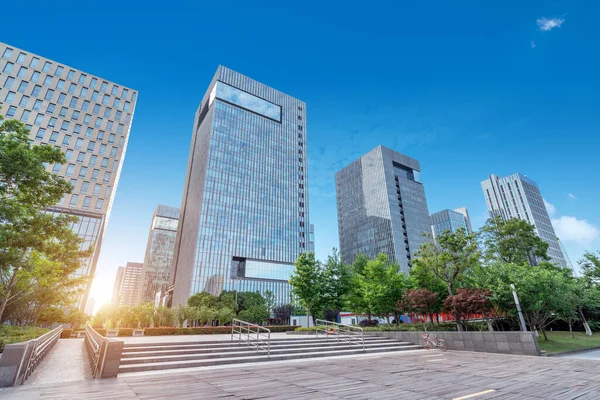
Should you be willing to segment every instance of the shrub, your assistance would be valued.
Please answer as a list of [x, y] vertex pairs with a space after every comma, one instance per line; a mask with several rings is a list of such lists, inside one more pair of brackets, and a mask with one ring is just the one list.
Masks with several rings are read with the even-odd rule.
[[376, 320], [362, 320], [359, 322], [359, 326], [362, 327], [374, 327], [378, 326], [379, 322]]
[[70, 338], [72, 333], [73, 333], [73, 329], [64, 329], [63, 327], [60, 338]]
[[3, 352], [4, 348], [6, 344], [4, 340], [5, 339], [0, 338], [0, 353]]
[[[147, 328], [143, 331], [145, 336], [179, 335], [189, 335], [212, 334], [230, 334], [233, 329], [229, 326], [222, 326], [218, 327], [205, 327], [183, 328], [169, 327], [151, 328]], [[294, 326], [265, 326], [272, 332], [283, 332], [292, 331], [298, 327]]]
[[119, 328], [118, 331], [118, 335], [119, 337], [123, 337], [132, 336], [133, 332], [133, 328]]

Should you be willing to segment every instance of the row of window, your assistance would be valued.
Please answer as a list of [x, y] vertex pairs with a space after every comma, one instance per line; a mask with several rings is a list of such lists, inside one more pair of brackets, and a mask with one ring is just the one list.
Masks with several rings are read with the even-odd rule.
[[[91, 77], [88, 84], [86, 84], [88, 76], [82, 72], [77, 81], [81, 85], [85, 85], [94, 89], [98, 84], [98, 79], [94, 77]], [[113, 84], [109, 92], [108, 89], [109, 83], [102, 80], [99, 90], [104, 93], [109, 93], [115, 96], [119, 93], [119, 86]], [[60, 65], [56, 65], [53, 73], [54, 77], [61, 77], [65, 68]], [[45, 61], [41, 72], [50, 73], [53, 68], [53, 64], [49, 61]], [[38, 57], [33, 57], [29, 64], [29, 68], [37, 68], [40, 61]], [[71, 69], [67, 72], [66, 80], [70, 81], [74, 81], [76, 73], [77, 72]], [[15, 64], [11, 62], [7, 62], [3, 70], [6, 73], [10, 73], [14, 67]], [[24, 64], [25, 60], [25, 53], [20, 52], [16, 60], [16, 64]], [[13, 52], [12, 48], [7, 48], [3, 54], [3, 59], [10, 59]], [[127, 99], [129, 96], [129, 90], [123, 87], [120, 98]], [[18, 73], [23, 74], [27, 71], [27, 67], [22, 66]], [[135, 92], [132, 92], [132, 100], [135, 100]]]
[[[71, 206], [77, 206], [77, 205], [79, 201], [79, 195], [75, 194], [70, 196], [72, 197], [71, 198], [69, 204]], [[90, 208], [92, 198], [88, 196], [85, 196], [83, 200], [83, 208]], [[95, 209], [100, 210], [103, 208], [104, 203], [104, 199], [97, 199], [95, 205]]]

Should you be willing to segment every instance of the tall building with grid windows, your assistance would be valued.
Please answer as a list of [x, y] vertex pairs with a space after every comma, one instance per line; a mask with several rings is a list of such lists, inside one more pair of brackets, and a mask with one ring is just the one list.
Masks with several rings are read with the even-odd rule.
[[382, 253], [387, 255], [389, 262], [398, 262], [403, 272], [408, 272], [410, 260], [421, 244], [430, 239], [422, 235], [431, 233], [430, 220], [426, 198], [421, 176], [421, 168], [417, 160], [379, 145], [374, 149], [336, 173], [336, 188], [340, 250], [342, 261], [347, 264], [353, 263], [358, 254], [364, 254], [372, 258]]
[[471, 234], [472, 230], [468, 213], [466, 206], [455, 210], [447, 209], [431, 214], [431, 221], [432, 231], [434, 238], [446, 231], [454, 232], [460, 228], [465, 229], [467, 234]]
[[138, 304], [140, 285], [142, 278], [143, 263], [127, 262], [126, 267], [119, 267], [116, 278], [116, 283], [119, 279], [120, 270], [122, 272], [120, 284], [118, 290], [118, 306], [125, 306], [132, 307]]
[[[17, 119], [26, 124], [30, 131], [30, 139], [35, 142], [52, 145], [64, 152], [68, 161], [65, 165], [58, 164], [48, 166], [49, 170], [71, 182], [74, 188], [72, 194], [65, 196], [60, 203], [49, 209], [49, 212], [70, 214], [79, 217], [79, 221], [71, 228], [84, 240], [82, 248], [93, 247], [93, 254], [78, 270], [77, 275], [90, 276], [94, 274], [126, 151], [130, 128], [136, 102], [137, 92], [133, 90], [6, 44], [0, 42], [0, 113], [9, 119]], [[91, 279], [78, 301], [79, 308], [84, 311], [91, 284]]]
[[560, 244], [553, 227], [538, 186], [535, 182], [522, 174], [516, 173], [503, 178], [492, 174], [485, 180], [481, 182], [482, 188], [490, 216], [501, 216], [505, 219], [516, 218], [524, 220], [533, 225], [538, 236], [549, 245], [548, 254], [552, 262], [564, 268], [568, 267]]
[[154, 302], [157, 292], [164, 293], [169, 285], [171, 285], [173, 276], [172, 263], [180, 209], [163, 205], [158, 205], [153, 216], [144, 259], [142, 274], [140, 281], [140, 288], [138, 291], [138, 303], [149, 302]]
[[273, 292], [278, 303], [288, 303], [290, 299], [289, 279], [298, 256], [309, 249], [309, 218], [307, 174], [306, 106], [303, 102], [220, 65], [196, 113], [174, 256], [175, 271], [173, 305], [184, 304], [193, 293], [204, 291], [217, 295], [224, 290]]

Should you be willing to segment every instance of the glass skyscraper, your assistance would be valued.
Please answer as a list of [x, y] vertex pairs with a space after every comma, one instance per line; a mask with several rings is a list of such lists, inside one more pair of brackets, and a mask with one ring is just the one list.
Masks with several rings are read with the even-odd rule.
[[173, 305], [184, 304], [192, 294], [203, 291], [217, 295], [224, 290], [273, 292], [278, 303], [290, 302], [289, 278], [299, 255], [309, 249], [309, 230], [306, 140], [306, 107], [305, 103], [220, 65], [196, 113], [174, 256], [175, 271]]
[[139, 297], [136, 303], [150, 302], [154, 303], [156, 294], [158, 292], [164, 293], [169, 285], [172, 284], [173, 273], [172, 268], [172, 263], [180, 209], [163, 205], [159, 205], [155, 210], [152, 221], [143, 266], [142, 275], [140, 281], [141, 286], [138, 292]]
[[460, 228], [464, 228], [467, 234], [472, 233], [472, 230], [467, 210], [464, 206], [463, 208], [452, 210], [447, 209], [431, 214], [431, 221], [432, 231], [434, 238], [446, 231], [454, 232]]
[[[70, 214], [79, 217], [79, 221], [72, 228], [84, 241], [81, 248], [87, 249], [91, 246], [94, 251], [90, 258], [82, 265], [77, 275], [92, 276], [95, 270], [125, 156], [137, 95], [136, 91], [9, 45], [0, 42], [0, 111], [7, 119], [19, 119], [30, 129], [30, 138], [33, 142], [51, 145], [62, 150], [67, 157], [67, 164], [48, 165], [49, 170], [71, 182], [74, 191], [62, 199], [60, 203], [48, 210], [49, 212]], [[77, 305], [84, 311], [91, 283], [91, 278]]]
[[141, 287], [140, 282], [142, 278], [143, 263], [127, 262], [126, 267], [120, 267], [117, 271], [115, 282], [115, 288], [118, 284], [118, 294], [117, 296], [118, 306], [123, 306], [132, 307], [138, 304], [139, 293], [138, 293]]
[[397, 262], [403, 272], [409, 272], [409, 262], [421, 244], [430, 239], [422, 235], [431, 233], [430, 219], [418, 161], [383, 146], [379, 146], [336, 173], [336, 189], [341, 260], [347, 264], [353, 263], [358, 254], [364, 254], [372, 258], [382, 253], [387, 255], [389, 262]]
[[524, 220], [533, 225], [538, 236], [549, 245], [548, 254], [552, 262], [564, 268], [568, 266], [556, 235], [539, 189], [535, 182], [522, 174], [516, 173], [503, 178], [492, 174], [481, 183], [490, 216], [501, 216], [505, 219], [516, 218]]

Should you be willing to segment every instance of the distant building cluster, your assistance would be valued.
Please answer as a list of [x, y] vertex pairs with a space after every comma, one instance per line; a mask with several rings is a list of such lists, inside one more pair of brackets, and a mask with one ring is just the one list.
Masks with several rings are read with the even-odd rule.
[[[181, 207], [157, 206], [151, 221], [144, 262], [130, 262], [117, 270], [112, 301], [115, 305], [132, 306], [144, 302], [170, 306], [185, 304], [193, 293], [208, 292], [217, 295], [223, 291], [271, 291], [279, 304], [290, 302], [289, 276], [293, 273], [295, 260], [304, 252], [314, 252], [314, 227], [309, 217], [307, 126], [307, 107], [304, 102], [227, 68], [219, 65], [196, 111]], [[77, 215], [81, 219], [72, 227], [95, 251], [77, 273], [90, 276], [94, 273], [125, 155], [137, 94], [134, 90], [0, 42], [0, 111], [5, 117], [21, 120], [29, 128], [31, 141], [52, 145], [65, 151], [67, 165], [49, 165], [48, 169], [70, 181], [75, 190], [48, 212]], [[335, 180], [341, 258], [344, 263], [352, 263], [359, 253], [372, 257], [383, 253], [406, 273], [419, 246], [447, 231], [473, 232], [467, 208], [446, 209], [430, 214], [419, 160], [379, 145], [336, 173]], [[557, 239], [538, 187], [532, 180], [519, 173], [503, 178], [492, 175], [481, 184], [490, 215], [525, 220], [532, 224], [541, 238], [549, 244], [549, 255], [557, 265], [566, 266], [565, 256]], [[86, 309], [89, 284], [79, 302], [79, 308]]]

